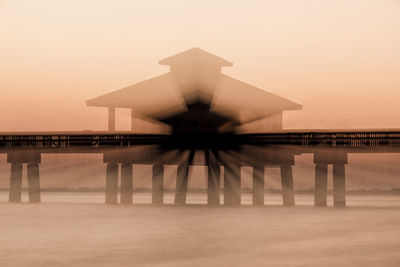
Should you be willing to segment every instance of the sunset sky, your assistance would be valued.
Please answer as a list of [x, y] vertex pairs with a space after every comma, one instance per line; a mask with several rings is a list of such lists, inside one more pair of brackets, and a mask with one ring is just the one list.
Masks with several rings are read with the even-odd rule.
[[[234, 63], [233, 67], [224, 68], [223, 72], [241, 80], [297, 102], [304, 106], [302, 111], [287, 112], [284, 116], [284, 128], [400, 128], [400, 0], [290, 0], [260, 1], [206, 0], [200, 1], [180, 0], [160, 1], [88, 0], [0, 0], [0, 131], [35, 130], [105, 130], [107, 126], [106, 109], [87, 107], [84, 101], [169, 71], [168, 67], [157, 65], [159, 60], [193, 47], [199, 47]], [[129, 130], [129, 114], [126, 110], [120, 112], [117, 118], [117, 129]]]

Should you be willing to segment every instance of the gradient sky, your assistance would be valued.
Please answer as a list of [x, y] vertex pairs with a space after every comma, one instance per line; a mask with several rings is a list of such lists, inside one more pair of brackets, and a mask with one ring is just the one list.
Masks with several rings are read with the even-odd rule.
[[[400, 128], [400, 0], [289, 0], [261, 1], [206, 0], [200, 1], [180, 0], [160, 1], [40, 0], [0, 0], [0, 131], [29, 130], [106, 130], [106, 109], [85, 107], [86, 100], [168, 71], [168, 67], [158, 65], [158, 60], [193, 47], [199, 47], [233, 62], [233, 67], [223, 69], [224, 73], [305, 105], [302, 111], [287, 112], [284, 118], [284, 128]], [[122, 110], [117, 118], [117, 129], [129, 129], [129, 113]]]

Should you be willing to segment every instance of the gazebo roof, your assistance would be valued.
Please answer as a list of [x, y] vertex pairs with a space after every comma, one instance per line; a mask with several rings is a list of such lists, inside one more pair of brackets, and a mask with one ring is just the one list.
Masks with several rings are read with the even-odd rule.
[[287, 99], [274, 94], [223, 74], [221, 74], [217, 84], [214, 96], [212, 101], [210, 110], [226, 116], [234, 117], [236, 121], [243, 123], [259, 119], [284, 110], [299, 110], [303, 106]]
[[167, 117], [186, 110], [186, 105], [175, 84], [173, 78], [170, 73], [166, 73], [138, 83], [109, 93], [92, 99], [86, 102], [88, 106], [106, 107], [129, 108], [146, 117], [158, 120], [162, 118]]
[[206, 63], [213, 64], [221, 66], [233, 66], [233, 63], [199, 48], [192, 48], [182, 52], [169, 57], [159, 61], [159, 65], [168, 65], [185, 64], [190, 62], [190, 64], [201, 63]]
[[194, 103], [203, 103], [210, 106], [210, 111], [233, 120], [238, 123], [243, 123], [262, 118], [281, 111], [301, 109], [301, 105], [238, 80], [221, 73], [220, 66], [232, 66], [230, 62], [197, 48], [194, 48], [160, 61], [161, 64], [171, 65], [171, 71], [155, 77], [87, 101], [88, 106], [128, 108], [143, 116], [160, 121], [187, 111], [187, 106]]

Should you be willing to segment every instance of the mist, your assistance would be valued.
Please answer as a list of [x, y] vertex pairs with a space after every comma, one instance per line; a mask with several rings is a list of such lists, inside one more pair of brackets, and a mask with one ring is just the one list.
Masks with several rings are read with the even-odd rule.
[[399, 128], [398, 110], [400, 57], [400, 22], [398, 1], [334, 1], [324, 2], [309, 0], [302, 2], [289, 0], [281, 1], [253, 1], [247, 5], [230, 1], [204, 1], [200, 4], [193, 1], [148, 1], [144, 2], [120, 1], [116, 4], [112, 1], [79, 1], [57, 2], [46, 0], [33, 1], [3, 1], [1, 6], [0, 31], [2, 35], [0, 71], [1, 75], [0, 88], [2, 94], [8, 96], [0, 98], [0, 113], [13, 116], [2, 116], [0, 129], [4, 131], [23, 130], [106, 130], [106, 112], [85, 106], [86, 99], [133, 84], [164, 72], [168, 67], [156, 65], [161, 58], [192, 47], [201, 47], [234, 62], [234, 67], [224, 69], [224, 73], [302, 104], [304, 110], [285, 113], [284, 128], [310, 129], [315, 128]]
[[400, 266], [400, 260], [400, 129], [400, 0], [346, 0], [216, 1], [150, 0], [144, 1], [80, 0], [0, 0], [0, 266], [290, 266]]

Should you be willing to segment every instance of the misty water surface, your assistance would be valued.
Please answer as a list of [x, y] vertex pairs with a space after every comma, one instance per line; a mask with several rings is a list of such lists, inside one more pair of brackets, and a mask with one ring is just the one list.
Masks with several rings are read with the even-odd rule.
[[[203, 205], [190, 205], [186, 207], [139, 205], [127, 206], [102, 204], [105, 196], [101, 193], [75, 193], [43, 192], [42, 196], [44, 204], [10, 204], [6, 202], [7, 195], [4, 191], [0, 196], [0, 250], [1, 266], [400, 266], [400, 196], [370, 196], [348, 195], [348, 208], [313, 208], [311, 195], [299, 195], [295, 197], [300, 206], [285, 208], [280, 206], [280, 195], [266, 195], [266, 200], [270, 205], [262, 208], [248, 207], [227, 208], [229, 207], [209, 208]], [[190, 194], [187, 199], [193, 204], [203, 202], [204, 194]], [[140, 194], [133, 199], [139, 203], [149, 202], [150, 195]], [[250, 198], [248, 194], [241, 198], [245, 205]], [[173, 200], [173, 194], [168, 194], [165, 199], [167, 202]]]

